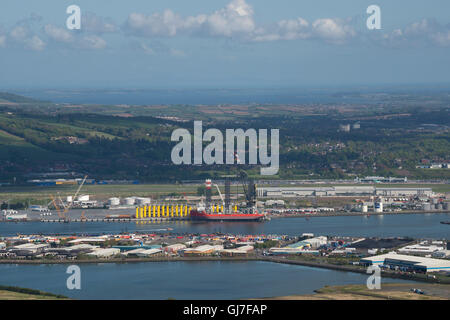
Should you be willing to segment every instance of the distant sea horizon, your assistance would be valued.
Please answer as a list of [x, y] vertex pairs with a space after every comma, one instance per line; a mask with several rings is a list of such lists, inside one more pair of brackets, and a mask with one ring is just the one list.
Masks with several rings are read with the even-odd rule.
[[94, 104], [115, 105], [119, 104], [136, 105], [154, 105], [158, 104], [171, 105], [186, 104], [190, 105], [247, 104], [308, 104], [321, 103], [325, 104], [338, 103], [375, 103], [385, 99], [385, 94], [395, 95], [400, 94], [418, 95], [437, 94], [443, 95], [444, 98], [448, 98], [450, 84], [437, 84], [435, 85], [393, 85], [367, 86], [363, 85], [357, 86], [311, 87], [295, 87], [235, 88], [189, 88], [171, 89], [115, 88], [81, 89], [4, 89], [0, 90], [9, 92], [44, 101], [49, 101], [62, 104], [66, 103], [73, 104]]

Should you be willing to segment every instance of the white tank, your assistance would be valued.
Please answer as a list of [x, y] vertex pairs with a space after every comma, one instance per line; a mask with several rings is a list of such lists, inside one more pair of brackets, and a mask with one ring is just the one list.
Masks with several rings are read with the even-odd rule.
[[68, 202], [72, 202], [73, 201], [73, 197], [71, 196], [67, 196], [66, 201]]
[[367, 213], [368, 211], [368, 206], [367, 205], [363, 205], [362, 207], [362, 211], [363, 213]]
[[120, 204], [120, 198], [114, 197], [113, 198], [109, 198], [108, 200], [108, 204], [111, 206], [116, 206]]
[[126, 198], [124, 200], [124, 204], [127, 205], [134, 205], [135, 203], [135, 198], [131, 197]]
[[146, 205], [151, 203], [151, 199], [149, 198], [144, 198], [138, 197], [140, 198], [136, 198], [136, 204], [139, 205]]
[[378, 201], [374, 203], [374, 211], [379, 213], [383, 212], [383, 203], [380, 201]]

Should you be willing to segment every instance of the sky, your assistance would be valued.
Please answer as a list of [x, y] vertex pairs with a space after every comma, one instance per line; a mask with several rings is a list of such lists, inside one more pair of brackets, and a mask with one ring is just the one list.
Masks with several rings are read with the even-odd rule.
[[[127, 0], [0, 0], [0, 89], [57, 88], [249, 88], [281, 87], [419, 84], [450, 84], [450, 0], [339, 0]], [[66, 28], [67, 7], [75, 4], [81, 8], [81, 30], [70, 30]], [[365, 24], [369, 15], [365, 12], [369, 5], [378, 5], [381, 10], [381, 30], [369, 30]]]

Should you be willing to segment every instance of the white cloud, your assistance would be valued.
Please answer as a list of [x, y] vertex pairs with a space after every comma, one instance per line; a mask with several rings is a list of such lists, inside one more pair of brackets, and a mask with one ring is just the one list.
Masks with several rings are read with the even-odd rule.
[[23, 41], [28, 37], [29, 33], [29, 31], [27, 27], [22, 25], [17, 25], [19, 26], [16, 26], [11, 30], [10, 35], [11, 38], [16, 41]]
[[73, 41], [73, 37], [72, 35], [67, 29], [54, 26], [55, 25], [48, 24], [44, 26], [44, 31], [47, 36], [56, 41], [68, 43]]
[[253, 9], [243, 0], [233, 0], [224, 8], [216, 11], [209, 15], [203, 14], [195, 16], [182, 17], [171, 10], [166, 10], [162, 13], [155, 13], [150, 15], [146, 15], [141, 13], [132, 13], [129, 15], [125, 25], [125, 29], [127, 33], [139, 36], [150, 37], [172, 37], [178, 35], [194, 35], [230, 37], [238, 35], [245, 35], [251, 33], [255, 28], [255, 23], [253, 17]]
[[81, 25], [81, 30], [87, 32], [96, 34], [111, 33], [119, 32], [119, 28], [112, 19], [102, 17], [98, 16], [94, 13], [90, 12], [86, 12], [82, 14]]
[[307, 39], [311, 37], [310, 24], [305, 19], [301, 18], [296, 18], [298, 19], [282, 20], [275, 25], [265, 29], [261, 28], [255, 30], [252, 40], [258, 42], [269, 41], [288, 40]]
[[[187, 16], [183, 16], [169, 9], [162, 12], [147, 14], [135, 12], [128, 15], [126, 22], [121, 28], [111, 19], [98, 16], [94, 13], [87, 12], [82, 15], [82, 26], [80, 32], [72, 31], [50, 24], [42, 25], [42, 18], [37, 15], [33, 15], [16, 23], [8, 32], [0, 32], [0, 47], [11, 46], [19, 46], [33, 50], [43, 50], [48, 43], [56, 42], [76, 48], [76, 47], [101, 50], [108, 46], [103, 34], [129, 35], [146, 38], [169, 38], [179, 36], [227, 38], [243, 42], [261, 42], [315, 40], [340, 45], [353, 41], [364, 43], [368, 41], [379, 44], [394, 47], [414, 45], [430, 45], [446, 47], [450, 45], [450, 25], [445, 26], [432, 19], [424, 19], [393, 31], [365, 32], [357, 28], [358, 24], [362, 28], [361, 22], [353, 19], [325, 18], [308, 21], [301, 17], [276, 21], [269, 25], [257, 25], [253, 8], [244, 0], [231, 0], [226, 6], [210, 13]], [[151, 55], [161, 53], [173, 56], [185, 56], [183, 51], [163, 47], [152, 39], [151, 45], [139, 44], [140, 39], [136, 39], [135, 48]]]
[[383, 34], [382, 39], [382, 44], [397, 47], [415, 45], [413, 46], [428, 45], [434, 45], [444, 47], [450, 46], [450, 25], [443, 26], [433, 19], [422, 19], [421, 21], [415, 22], [401, 29], [396, 29], [389, 33]]
[[[9, 37], [13, 42], [17, 44], [22, 45], [27, 49], [35, 51], [41, 51], [45, 48], [46, 44], [38, 35], [32, 33], [29, 26], [25, 22], [21, 22], [22, 24], [15, 26], [9, 33]], [[6, 42], [6, 39], [3, 40]]]
[[2, 34], [0, 34], [0, 48], [2, 48], [6, 47], [6, 39], [7, 39], [6, 35]]
[[155, 13], [149, 16], [143, 14], [137, 13], [131, 13], [128, 17], [126, 24], [126, 30], [131, 33], [136, 35], [149, 37], [156, 36], [175, 36], [177, 33], [177, 29], [182, 27], [183, 22], [181, 17], [175, 14], [170, 10], [165, 10], [162, 14], [158, 13]]
[[30, 38], [25, 40], [26, 47], [34, 51], [41, 51], [45, 48], [46, 44], [43, 40], [42, 40], [37, 36], [35, 35]]
[[445, 47], [450, 46], [450, 30], [446, 30], [448, 31], [438, 32], [436, 33], [431, 36], [432, 41], [436, 44], [440, 46]]
[[253, 41], [261, 42], [265, 41], [294, 40], [299, 40], [310, 39], [323, 40], [330, 43], [337, 44], [342, 44], [355, 37], [357, 33], [351, 25], [352, 21], [348, 19], [347, 20], [326, 18], [316, 20], [311, 23], [300, 17], [296, 19], [282, 20], [275, 25], [265, 29], [257, 29], [252, 38]]
[[216, 36], [214, 35], [229, 37], [236, 35], [247, 35], [252, 33], [255, 29], [255, 22], [253, 17], [254, 13], [253, 8], [244, 1], [246, 0], [233, 0], [224, 8], [217, 11], [210, 15], [205, 17], [206, 18], [200, 26], [200, 30], [201, 28], [211, 35]]
[[89, 49], [102, 49], [106, 48], [107, 44], [107, 42], [102, 38], [98, 36], [92, 35], [87, 35], [89, 36], [84, 36], [81, 41], [82, 48], [83, 47]]
[[344, 20], [340, 19], [332, 19], [329, 18], [325, 19], [319, 19], [313, 22], [312, 26], [313, 32], [317, 37], [329, 42], [337, 44], [341, 44], [356, 36], [356, 31], [349, 25], [349, 21]]
[[170, 10], [166, 10], [162, 13], [147, 15], [140, 13], [133, 13], [129, 15], [124, 28], [128, 34], [145, 37], [173, 37], [178, 35], [205, 36], [235, 38], [245, 41], [263, 42], [268, 41], [310, 39], [321, 39], [332, 43], [341, 44], [354, 37], [356, 33], [350, 25], [351, 21], [339, 19], [318, 19], [311, 24], [301, 17], [289, 20], [282, 20], [269, 27], [257, 27], [254, 18], [254, 9], [244, 0], [233, 0], [225, 7], [210, 14], [202, 14], [195, 16], [184, 17]]

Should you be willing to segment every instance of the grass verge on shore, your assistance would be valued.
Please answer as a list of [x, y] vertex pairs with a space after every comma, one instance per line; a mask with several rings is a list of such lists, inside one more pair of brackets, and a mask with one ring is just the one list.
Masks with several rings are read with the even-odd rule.
[[32, 289], [16, 287], [12, 286], [4, 286], [0, 285], [0, 300], [64, 300], [69, 298], [61, 295], [54, 294]]
[[423, 294], [418, 294], [411, 291], [411, 289], [418, 285], [412, 284], [406, 284], [391, 283], [382, 285], [380, 290], [370, 290], [364, 285], [326, 286], [318, 290], [315, 290], [316, 294], [302, 295], [295, 295], [265, 298], [262, 300], [450, 300], [450, 290], [448, 285], [438, 284], [420, 284], [420, 289], [426, 292]]

